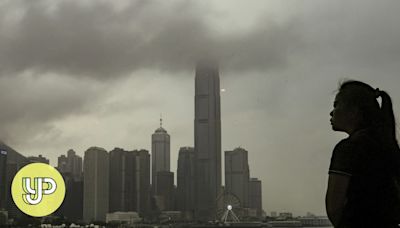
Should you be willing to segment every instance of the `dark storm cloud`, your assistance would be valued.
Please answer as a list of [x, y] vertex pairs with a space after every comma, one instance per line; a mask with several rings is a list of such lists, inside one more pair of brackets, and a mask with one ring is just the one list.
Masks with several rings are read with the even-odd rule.
[[1, 106], [0, 119], [0, 139], [9, 142], [20, 142], [20, 140], [26, 140], [27, 137], [33, 137], [44, 132], [53, 130], [49, 124], [53, 122], [74, 114], [89, 112], [90, 105], [96, 101], [95, 95], [98, 91], [97, 84], [92, 81], [82, 80], [78, 81], [77, 79], [55, 76], [43, 76], [39, 77], [26, 74], [12, 77], [6, 77], [0, 78], [0, 102]]
[[197, 5], [192, 1], [175, 1], [171, 4], [163, 4], [158, 1], [149, 0], [147, 1], [131, 1], [127, 6], [120, 9], [105, 1], [95, 1], [84, 4], [77, 1], [63, 1], [56, 4], [48, 1], [14, 1], [3, 4], [0, 10], [0, 69], [3, 75], [10, 75], [28, 70], [39, 72], [47, 72], [98, 77], [116, 77], [140, 69], [158, 69], [170, 71], [192, 70], [194, 61], [205, 56], [210, 56], [223, 59], [223, 63], [234, 66], [234, 68], [244, 70], [248, 69], [256, 70], [281, 67], [286, 61], [287, 50], [297, 43], [293, 31], [285, 25], [280, 26], [265, 18], [253, 29], [246, 32], [236, 31], [234, 35], [227, 35], [220, 31], [213, 30], [207, 23], [207, 17], [213, 17], [213, 11]]

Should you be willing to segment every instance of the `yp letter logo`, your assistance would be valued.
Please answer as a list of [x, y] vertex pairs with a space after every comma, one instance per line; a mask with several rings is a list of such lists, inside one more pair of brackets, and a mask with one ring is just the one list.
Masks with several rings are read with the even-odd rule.
[[[22, 178], [23, 184], [22, 182], [24, 192], [28, 193], [23, 195], [23, 199], [25, 203], [33, 205], [35, 205], [39, 204], [42, 200], [43, 194], [45, 195], [49, 195], [55, 192], [55, 191], [57, 187], [56, 183], [52, 178], [46, 177], [45, 178], [37, 177], [34, 178], [34, 187], [32, 190], [31, 185], [31, 178], [29, 177], [24, 177]], [[43, 183], [47, 183], [49, 187], [44, 189], [43, 187]]]
[[46, 216], [54, 212], [63, 202], [65, 195], [65, 183], [60, 173], [56, 169], [49, 165], [42, 163], [34, 163], [26, 166], [19, 170], [13, 180], [11, 188], [13, 200], [18, 208], [25, 213], [31, 216], [38, 217]]

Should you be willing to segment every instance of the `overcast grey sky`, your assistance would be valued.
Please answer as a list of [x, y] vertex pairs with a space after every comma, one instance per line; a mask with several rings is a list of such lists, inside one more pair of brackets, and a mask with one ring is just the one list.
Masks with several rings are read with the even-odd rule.
[[109, 150], [118, 147], [129, 149], [151, 149], [151, 135], [159, 125], [159, 117], [162, 112], [165, 127], [171, 136], [171, 168], [176, 173], [178, 149], [182, 146], [193, 146], [194, 100], [194, 67], [196, 58], [211, 55], [220, 60], [221, 88], [227, 90], [221, 94], [222, 122], [222, 151], [240, 146], [248, 150], [251, 176], [263, 180], [263, 206], [266, 212], [277, 211], [291, 211], [301, 216], [308, 211], [318, 214], [325, 214], [324, 199], [329, 161], [334, 144], [347, 135], [331, 131], [329, 115], [338, 83], [345, 78], [362, 80], [391, 93], [397, 118], [400, 106], [399, 74], [400, 70], [400, 1], [346, 0], [287, 0], [240, 0], [172, 1], [152, 0], [122, 1], [100, 1], [0, 0], [0, 139], [26, 156], [44, 154], [55, 166], [57, 157], [71, 148], [81, 155], [91, 146], [99, 146]]

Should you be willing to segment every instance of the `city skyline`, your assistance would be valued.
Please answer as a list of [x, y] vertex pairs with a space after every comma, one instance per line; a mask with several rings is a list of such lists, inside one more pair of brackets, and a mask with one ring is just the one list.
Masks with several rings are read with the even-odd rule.
[[80, 157], [90, 146], [99, 146], [109, 151], [118, 146], [127, 150], [140, 149], [152, 150], [150, 136], [158, 126], [159, 113], [163, 113], [164, 125], [171, 137], [171, 171], [176, 172], [179, 147], [193, 147], [194, 95], [194, 59], [209, 53], [219, 58], [221, 86], [221, 152], [241, 146], [248, 151], [251, 174], [263, 182], [263, 208], [267, 211], [291, 211], [295, 214], [304, 214], [308, 211], [318, 214], [325, 214], [324, 201], [329, 161], [333, 147], [345, 134], [332, 132], [329, 122], [329, 116], [338, 82], [345, 78], [361, 80], [390, 93], [393, 99], [395, 114], [399, 118], [400, 96], [399, 84], [400, 34], [398, 10], [400, 3], [391, 1], [384, 5], [375, 1], [236, 1], [234, 5], [227, 1], [173, 1], [166, 3], [151, 1], [59, 1], [52, 3], [45, 1], [0, 1], [0, 108], [0, 139], [27, 157], [42, 154], [55, 166], [58, 156], [73, 148]]

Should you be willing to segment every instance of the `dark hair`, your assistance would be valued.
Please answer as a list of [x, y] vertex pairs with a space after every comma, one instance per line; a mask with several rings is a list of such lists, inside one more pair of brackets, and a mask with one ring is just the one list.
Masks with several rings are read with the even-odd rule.
[[[361, 123], [362, 127], [374, 128], [379, 138], [378, 140], [382, 143], [384, 151], [389, 155], [393, 162], [392, 170], [400, 182], [400, 149], [396, 137], [396, 123], [393, 110], [391, 98], [387, 92], [376, 89], [365, 83], [360, 81], [349, 80], [340, 84], [339, 89], [339, 93], [344, 96], [343, 101], [345, 105], [349, 105], [358, 109], [362, 116]], [[381, 105], [380, 107], [377, 98], [381, 96]]]

